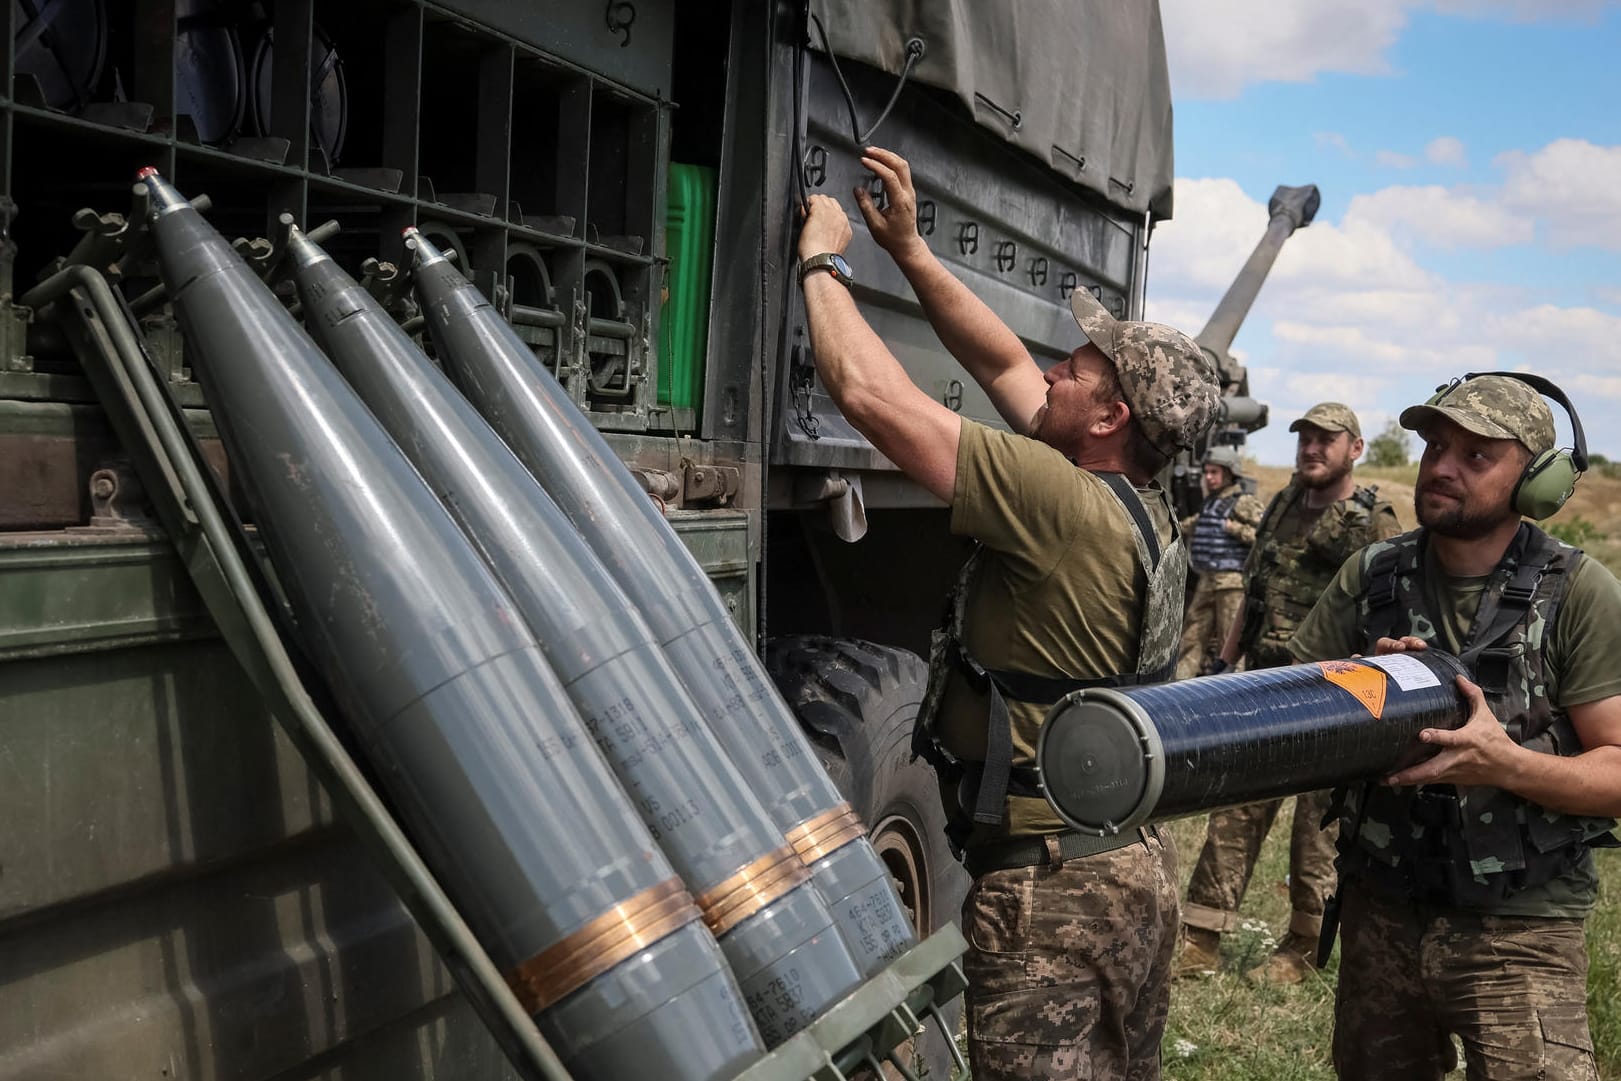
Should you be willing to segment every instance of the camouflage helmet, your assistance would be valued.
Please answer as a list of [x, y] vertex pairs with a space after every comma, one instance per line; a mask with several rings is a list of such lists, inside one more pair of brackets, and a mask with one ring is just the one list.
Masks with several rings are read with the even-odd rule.
[[1552, 449], [1555, 442], [1555, 427], [1551, 410], [1538, 392], [1527, 383], [1509, 376], [1490, 374], [1468, 378], [1439, 389], [1437, 395], [1424, 404], [1409, 407], [1400, 414], [1399, 421], [1403, 428], [1418, 431], [1424, 424], [1437, 418], [1449, 420], [1465, 430], [1487, 438], [1517, 440], [1534, 456]]
[[1166, 325], [1117, 319], [1085, 288], [1075, 288], [1071, 294], [1072, 313], [1084, 335], [1114, 364], [1124, 397], [1146, 438], [1167, 456], [1193, 445], [1215, 419], [1221, 391], [1212, 362], [1190, 337]]
[[1224, 445], [1214, 445], [1208, 449], [1203, 457], [1201, 464], [1205, 466], [1216, 465], [1226, 468], [1234, 479], [1243, 476], [1243, 465], [1241, 456], [1235, 447]]

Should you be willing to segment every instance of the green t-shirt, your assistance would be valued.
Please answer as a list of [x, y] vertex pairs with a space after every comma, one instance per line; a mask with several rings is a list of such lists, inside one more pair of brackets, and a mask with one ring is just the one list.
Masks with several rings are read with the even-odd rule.
[[[1605, 566], [1592, 558], [1583, 558], [1568, 582], [1547, 651], [1549, 699], [1560, 709], [1621, 695], [1621, 669], [1614, 660], [1621, 648], [1621, 585]], [[1361, 554], [1349, 558], [1289, 643], [1290, 650], [1299, 661], [1343, 659], [1364, 650], [1357, 607], [1362, 590]], [[1488, 577], [1452, 577], [1442, 572], [1427, 547], [1424, 566], [1426, 610], [1438, 619], [1439, 645], [1457, 653], [1471, 626]], [[1492, 910], [1501, 915], [1582, 917], [1596, 901], [1597, 880], [1590, 852], [1571, 872], [1544, 885], [1516, 892]]]
[[[1105, 483], [1043, 443], [964, 419], [961, 428], [951, 522], [952, 532], [976, 538], [983, 546], [964, 598], [965, 649], [985, 667], [1056, 677], [1088, 679], [1135, 671], [1146, 574], [1137, 557], [1132, 520]], [[969, 760], [983, 760], [989, 702], [953, 672], [943, 694], [938, 723], [939, 736], [952, 753]], [[1011, 797], [1001, 828], [976, 825], [970, 846], [1004, 836], [1047, 833], [1067, 828], [1042, 799]], [[1046, 706], [1009, 701], [1015, 763], [1030, 763]], [[1158, 487], [1139, 489], [1163, 547], [1172, 536], [1170, 507]]]

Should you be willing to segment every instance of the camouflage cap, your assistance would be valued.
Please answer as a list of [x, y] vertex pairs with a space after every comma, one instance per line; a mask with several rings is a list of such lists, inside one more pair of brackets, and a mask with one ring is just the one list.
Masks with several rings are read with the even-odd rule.
[[1481, 375], [1455, 384], [1429, 403], [1409, 407], [1400, 414], [1399, 421], [1403, 428], [1416, 431], [1433, 419], [1444, 418], [1471, 432], [1488, 438], [1517, 440], [1535, 456], [1554, 448], [1555, 430], [1552, 411], [1537, 391], [1524, 381], [1501, 375]]
[[1085, 288], [1075, 288], [1071, 294], [1072, 313], [1087, 339], [1114, 364], [1123, 394], [1146, 438], [1166, 455], [1193, 445], [1215, 418], [1221, 393], [1213, 364], [1193, 340], [1168, 325], [1118, 320]]
[[1346, 405], [1336, 402], [1322, 402], [1310, 408], [1305, 414], [1290, 425], [1288, 431], [1297, 432], [1304, 426], [1312, 426], [1329, 432], [1342, 431], [1349, 432], [1354, 440], [1361, 438], [1359, 422], [1353, 411]]

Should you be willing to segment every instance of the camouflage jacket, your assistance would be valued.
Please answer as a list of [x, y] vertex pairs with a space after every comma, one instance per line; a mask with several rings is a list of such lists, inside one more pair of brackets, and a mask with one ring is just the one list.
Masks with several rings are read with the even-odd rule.
[[1378, 498], [1376, 486], [1358, 486], [1350, 497], [1327, 506], [1303, 534], [1293, 519], [1304, 511], [1303, 487], [1293, 480], [1268, 505], [1244, 571], [1246, 594], [1245, 624], [1240, 642], [1240, 656], [1248, 656], [1251, 668], [1279, 667], [1293, 662], [1286, 645], [1347, 558], [1370, 543], [1396, 535], [1401, 530], [1390, 502]]
[[[1544, 809], [1499, 788], [1440, 785], [1393, 788], [1374, 785], [1345, 803], [1340, 846], [1355, 865], [1419, 899], [1468, 908], [1487, 908], [1520, 889], [1548, 881], [1571, 867], [1586, 843], [1609, 833], [1613, 820], [1565, 815]], [[1546, 699], [1548, 648], [1566, 586], [1583, 553], [1526, 522], [1486, 584], [1460, 658], [1511, 738], [1523, 746], [1543, 753], [1575, 755], [1583, 749], [1566, 714]], [[1439, 645], [1440, 614], [1427, 611], [1422, 574], [1425, 532], [1421, 529], [1370, 546], [1362, 552], [1363, 591], [1358, 600], [1360, 633], [1370, 654], [1377, 638], [1412, 635]]]
[[[948, 603], [942, 627], [931, 634], [928, 682], [914, 725], [911, 751], [931, 764], [946, 786], [959, 789], [963, 810], [971, 806], [974, 821], [994, 825], [1002, 820], [1007, 795], [1038, 797], [1042, 794], [1034, 767], [1012, 765], [1011, 729], [1006, 704], [1008, 699], [1050, 705], [1071, 692], [1089, 687], [1126, 686], [1170, 680], [1177, 659], [1188, 562], [1186, 547], [1173, 515], [1171, 541], [1162, 550], [1140, 496], [1120, 474], [1096, 473], [1107, 484], [1132, 522], [1136, 553], [1146, 579], [1135, 670], [1096, 679], [1077, 679], [986, 668], [963, 647], [964, 616], [969, 583], [976, 568], [980, 548], [965, 563]], [[954, 669], [990, 700], [984, 763], [960, 761], [941, 743], [935, 726], [948, 675]], [[968, 824], [956, 819], [946, 827], [954, 847], [958, 847]]]

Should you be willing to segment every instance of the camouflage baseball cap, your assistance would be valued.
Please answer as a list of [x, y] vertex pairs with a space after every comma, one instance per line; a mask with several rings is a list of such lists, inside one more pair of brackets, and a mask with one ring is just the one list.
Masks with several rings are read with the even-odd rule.
[[1290, 425], [1287, 431], [1298, 432], [1302, 426], [1313, 426], [1326, 431], [1345, 431], [1350, 433], [1353, 439], [1361, 438], [1359, 423], [1355, 414], [1348, 406], [1335, 402], [1324, 402], [1313, 406], [1305, 414]]
[[1220, 388], [1213, 365], [1194, 341], [1181, 332], [1161, 324], [1117, 320], [1086, 288], [1075, 288], [1071, 294], [1072, 313], [1087, 339], [1114, 364], [1123, 394], [1146, 438], [1166, 455], [1192, 446], [1213, 421], [1219, 404]]
[[1524, 381], [1501, 375], [1481, 375], [1443, 389], [1439, 402], [1408, 407], [1400, 414], [1399, 421], [1403, 428], [1416, 431], [1433, 419], [1444, 418], [1471, 432], [1488, 438], [1517, 440], [1535, 456], [1554, 448], [1555, 428], [1551, 410], [1538, 392]]

